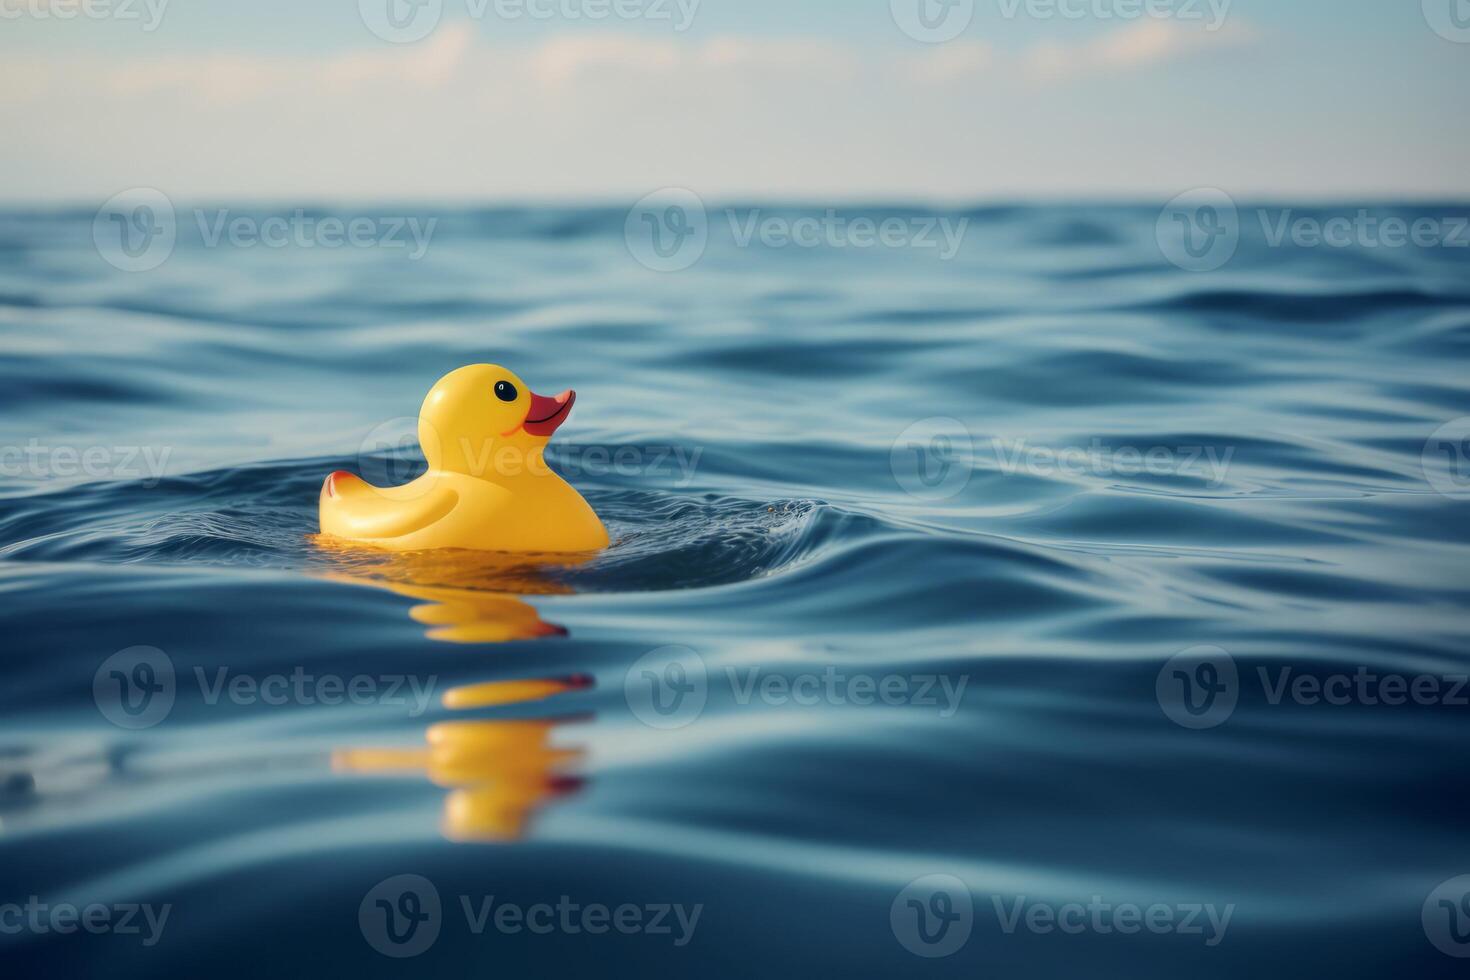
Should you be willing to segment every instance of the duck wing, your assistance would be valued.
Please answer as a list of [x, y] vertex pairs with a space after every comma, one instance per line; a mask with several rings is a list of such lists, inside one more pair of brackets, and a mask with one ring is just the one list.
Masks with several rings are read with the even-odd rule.
[[452, 489], [420, 480], [401, 487], [378, 489], [344, 470], [329, 475], [323, 486], [320, 501], [323, 532], [344, 538], [363, 539], [383, 539], [401, 537], [426, 528], [449, 514], [459, 502], [459, 494]]

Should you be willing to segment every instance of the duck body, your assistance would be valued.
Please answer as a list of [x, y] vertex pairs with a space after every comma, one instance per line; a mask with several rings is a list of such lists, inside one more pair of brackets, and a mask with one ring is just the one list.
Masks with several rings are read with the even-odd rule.
[[426, 473], [403, 486], [380, 488], [342, 470], [328, 476], [319, 495], [320, 528], [324, 535], [399, 552], [448, 548], [512, 552], [587, 552], [607, 547], [609, 540], [605, 527], [585, 499], [545, 464], [543, 448], [570, 412], [576, 393], [568, 391], [552, 398], [532, 394], [512, 373], [496, 365], [474, 365], [453, 371], [433, 387], [419, 415], [419, 439], [430, 467]]
[[609, 538], [599, 518], [578, 492], [554, 474], [509, 485], [447, 471], [428, 472], [405, 486], [378, 488], [343, 470], [329, 476], [320, 493], [320, 524], [322, 533], [345, 540], [362, 542], [403, 552], [447, 548], [511, 552], [579, 552], [606, 548]]

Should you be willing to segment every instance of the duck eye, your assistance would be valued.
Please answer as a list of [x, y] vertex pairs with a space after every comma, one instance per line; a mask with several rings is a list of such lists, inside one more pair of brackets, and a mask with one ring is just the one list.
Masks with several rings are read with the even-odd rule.
[[518, 392], [514, 385], [506, 381], [500, 381], [495, 386], [494, 391], [496, 396], [501, 400], [507, 402], [514, 402], [518, 396]]

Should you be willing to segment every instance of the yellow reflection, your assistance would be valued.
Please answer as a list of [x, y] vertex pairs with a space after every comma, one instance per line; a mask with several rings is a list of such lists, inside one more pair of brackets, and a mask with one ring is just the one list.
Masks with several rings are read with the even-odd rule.
[[494, 643], [567, 635], [563, 627], [543, 621], [534, 607], [518, 596], [571, 594], [572, 589], [555, 578], [555, 571], [589, 561], [594, 555], [519, 555], [453, 550], [399, 553], [348, 545], [320, 534], [312, 539], [330, 563], [320, 574], [329, 580], [379, 588], [423, 602], [410, 610], [411, 617], [428, 628], [425, 635], [432, 640], [454, 643]]
[[[507, 841], [522, 838], [535, 811], [550, 801], [575, 790], [581, 782], [563, 771], [582, 757], [581, 748], [553, 748], [551, 733], [568, 719], [453, 721], [429, 727], [423, 746], [407, 748], [349, 747], [333, 753], [334, 771], [387, 776], [420, 776], [449, 791], [443, 803], [443, 835], [455, 841]], [[372, 587], [420, 600], [409, 612], [433, 640], [455, 643], [495, 643], [566, 634], [562, 627], [544, 622], [523, 595], [569, 594], [572, 590], [553, 576], [557, 568], [580, 564], [593, 556], [540, 556], [448, 551], [397, 553], [351, 546], [318, 536], [315, 541], [330, 563], [320, 574], [331, 580]], [[443, 694], [444, 707], [459, 710], [535, 702], [592, 686], [591, 677], [577, 676], [477, 683], [453, 688]]]
[[[530, 816], [548, 801], [578, 789], [581, 781], [563, 771], [584, 755], [579, 747], [558, 748], [551, 745], [551, 733], [569, 719], [459, 721], [438, 723], [427, 729], [423, 748], [346, 748], [333, 753], [333, 769], [340, 772], [386, 775], [422, 775], [434, 784], [450, 790], [444, 802], [442, 833], [451, 840], [489, 842], [517, 840], [525, 834]], [[444, 694], [444, 705], [453, 708], [524, 703], [590, 687], [589, 677], [484, 683], [451, 689]]]
[[590, 687], [592, 683], [591, 679], [583, 674], [563, 679], [538, 679], [519, 681], [505, 681], [461, 686], [448, 690], [443, 697], [444, 706], [451, 709], [465, 709], [537, 701], [571, 690]]
[[424, 634], [430, 639], [455, 643], [496, 643], [550, 636], [565, 636], [567, 631], [561, 626], [544, 622], [533, 606], [514, 596], [487, 594], [464, 589], [383, 583], [382, 587], [407, 597], [425, 600], [425, 604], [412, 607], [410, 617], [429, 628]]
[[572, 588], [555, 577], [558, 570], [579, 566], [595, 559], [597, 554], [518, 554], [449, 549], [415, 552], [393, 552], [357, 544], [349, 545], [328, 536], [316, 535], [310, 537], [322, 557], [329, 561], [327, 571], [355, 580], [377, 579], [426, 586], [447, 586], [478, 591], [529, 595], [570, 594]]

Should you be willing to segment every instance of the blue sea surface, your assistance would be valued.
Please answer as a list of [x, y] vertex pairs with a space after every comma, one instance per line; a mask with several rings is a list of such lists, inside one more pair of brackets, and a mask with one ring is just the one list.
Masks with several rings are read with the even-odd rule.
[[[694, 254], [649, 253], [625, 208], [204, 208], [249, 222], [413, 218], [433, 231], [426, 249], [214, 241], [182, 205], [171, 254], [142, 272], [97, 241], [92, 208], [0, 213], [0, 956], [7, 976], [470, 977], [541, 975], [1164, 977], [1461, 975], [1470, 943], [1470, 902], [1450, 881], [1470, 871], [1463, 798], [1470, 732], [1470, 249], [1280, 241], [1244, 206], [1238, 248], [1219, 268], [1190, 271], [1156, 205], [837, 209], [840, 219], [964, 229], [958, 247], [767, 235], [804, 217], [831, 228], [828, 209], [710, 205], [707, 243], [663, 227]], [[457, 365], [506, 364], [544, 395], [574, 387], [579, 401], [547, 456], [605, 518], [615, 544], [578, 560], [447, 552], [403, 556], [344, 549], [316, 537], [318, 488], [339, 468], [387, 485], [423, 469], [412, 426], [425, 391]], [[1373, 217], [1463, 222], [1466, 206], [1377, 206]], [[62, 930], [43, 908], [102, 906], [97, 929]], [[1324, 223], [1357, 207], [1269, 209]], [[135, 904], [167, 919], [122, 929], [120, 908]]]

